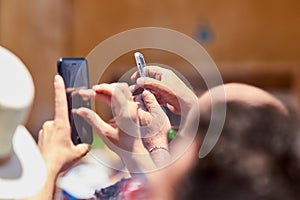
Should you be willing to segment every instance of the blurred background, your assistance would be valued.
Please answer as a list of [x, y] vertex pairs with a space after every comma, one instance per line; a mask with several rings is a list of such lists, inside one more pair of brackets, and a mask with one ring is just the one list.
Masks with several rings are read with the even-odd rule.
[[[27, 66], [33, 77], [36, 89], [35, 101], [27, 126], [35, 137], [44, 121], [53, 118], [53, 78], [56, 73], [56, 60], [61, 57], [85, 57], [98, 44], [113, 35], [130, 29], [149, 26], [169, 28], [184, 33], [199, 42], [205, 48], [217, 65], [225, 82], [244, 82], [267, 89], [277, 95], [293, 108], [298, 109], [300, 101], [300, 11], [300, 1], [295, 0], [277, 1], [243, 0], [214, 1], [194, 0], [166, 0], [162, 1], [154, 0], [150, 1], [132, 0], [128, 1], [92, 0], [52, 0], [44, 1], [28, 0], [24, 1], [12, 0], [0, 0], [0, 44], [17, 54]], [[184, 61], [179, 62], [177, 57], [167, 52], [150, 51], [143, 51], [147, 62], [163, 63], [172, 66], [186, 77], [192, 85], [196, 82], [192, 67], [187, 67]], [[108, 68], [101, 79], [106, 82], [111, 82], [116, 80], [135, 64], [131, 53], [120, 57]], [[196, 92], [202, 89], [195, 87]]]

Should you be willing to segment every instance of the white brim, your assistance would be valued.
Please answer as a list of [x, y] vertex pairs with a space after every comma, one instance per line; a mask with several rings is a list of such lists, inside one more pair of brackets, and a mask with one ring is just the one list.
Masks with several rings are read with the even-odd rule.
[[0, 199], [17, 199], [22, 198], [31, 197], [35, 195], [41, 190], [44, 185], [46, 178], [47, 172], [45, 164], [36, 143], [30, 134], [24, 126], [19, 126], [16, 130], [13, 139], [13, 156], [9, 160], [9, 161], [1, 165], [0, 166]]

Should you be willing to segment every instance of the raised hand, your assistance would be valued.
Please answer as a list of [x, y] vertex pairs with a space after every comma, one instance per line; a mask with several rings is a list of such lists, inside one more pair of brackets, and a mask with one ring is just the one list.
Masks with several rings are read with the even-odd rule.
[[116, 83], [112, 84], [102, 84], [94, 86], [92, 90], [81, 90], [80, 95], [84, 97], [91, 98], [105, 103], [111, 106], [115, 115], [113, 119], [107, 122], [102, 119], [95, 111], [87, 108], [79, 108], [76, 113], [84, 118], [93, 126], [97, 133], [103, 140], [108, 147], [117, 154], [125, 163], [130, 172], [136, 172], [154, 168], [154, 165], [147, 151], [143, 145], [140, 133], [138, 113], [138, 103], [133, 100], [133, 97], [127, 84], [125, 83]]
[[42, 128], [39, 133], [38, 145], [48, 167], [54, 170], [58, 173], [65, 170], [71, 166], [88, 152], [91, 146], [87, 144], [82, 144], [74, 145], [71, 139], [71, 130], [68, 117], [68, 109], [65, 90], [64, 83], [62, 77], [56, 74], [54, 83], [55, 93], [55, 115], [54, 120], [48, 121], [44, 123]]
[[176, 114], [180, 114], [186, 116], [189, 111], [196, 102], [197, 98], [191, 89], [187, 87], [183, 81], [172, 71], [168, 69], [163, 68], [156, 66], [146, 66], [144, 69], [147, 77], [140, 77], [138, 70], [130, 78], [138, 84], [135, 88], [142, 87], [151, 91], [155, 96], [157, 100], [160, 104], [168, 107], [172, 112]]
[[71, 139], [71, 130], [68, 117], [68, 108], [67, 104], [65, 88], [63, 80], [61, 76], [57, 75], [56, 74], [54, 83], [55, 93], [55, 115], [54, 120], [48, 121], [44, 123], [42, 128], [39, 133], [38, 144], [39, 148], [44, 159], [48, 170], [47, 179], [45, 184], [41, 192], [37, 195], [27, 200], [50, 200], [54, 199], [55, 186], [57, 178], [60, 172], [65, 171], [73, 165], [85, 155], [86, 155], [90, 148], [90, 144], [82, 144], [74, 145]]

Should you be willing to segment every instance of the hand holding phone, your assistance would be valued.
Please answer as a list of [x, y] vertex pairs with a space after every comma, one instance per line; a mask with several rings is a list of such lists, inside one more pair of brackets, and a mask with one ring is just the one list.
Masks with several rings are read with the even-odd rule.
[[[144, 68], [146, 65], [146, 63], [143, 54], [142, 54], [139, 52], [135, 52], [134, 55], [137, 67], [140, 74], [140, 77], [146, 77], [146, 74]], [[161, 106], [162, 110], [167, 114], [169, 118], [173, 118], [178, 121], [177, 117], [172, 117], [173, 115], [171, 111], [165, 106]], [[134, 91], [133, 95], [137, 95], [143, 92], [144, 88], [139, 88]], [[177, 121], [176, 123], [178, 123]]]
[[80, 116], [74, 113], [73, 110], [80, 107], [85, 107], [90, 108], [91, 106], [90, 100], [83, 99], [79, 94], [79, 89], [85, 88], [89, 88], [88, 73], [88, 67], [86, 59], [82, 58], [60, 58], [57, 63], [57, 69], [58, 73], [63, 77], [66, 89], [67, 100], [68, 102], [68, 107], [69, 119], [71, 127], [71, 137], [74, 144], [85, 143], [91, 144], [93, 140], [92, 127]]

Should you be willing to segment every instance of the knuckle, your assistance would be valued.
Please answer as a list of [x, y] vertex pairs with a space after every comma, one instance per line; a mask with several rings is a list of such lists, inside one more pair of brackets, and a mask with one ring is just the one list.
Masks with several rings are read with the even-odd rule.
[[65, 122], [66, 121], [60, 120], [56, 120], [54, 123], [56, 128], [59, 130], [63, 130], [70, 129], [70, 124]]
[[128, 84], [129, 83], [123, 82], [119, 83], [116, 85], [116, 88], [122, 89], [126, 88], [125, 89], [129, 87]]
[[48, 121], [44, 122], [44, 123], [42, 127], [45, 131], [46, 130], [53, 126], [53, 121]]

